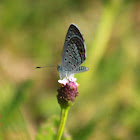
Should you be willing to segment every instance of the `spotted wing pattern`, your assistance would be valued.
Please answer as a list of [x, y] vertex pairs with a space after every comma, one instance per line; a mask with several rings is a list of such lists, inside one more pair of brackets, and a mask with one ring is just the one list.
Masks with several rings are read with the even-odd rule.
[[[80, 38], [83, 43], [84, 43], [84, 40], [82, 35], [79, 29], [75, 24], [71, 24], [67, 32], [64, 44], [63, 53], [62, 54], [61, 65], [63, 65], [64, 60], [63, 62], [65, 54], [69, 40], [74, 36], [78, 36]], [[86, 47], [85, 44], [84, 47]]]
[[79, 66], [79, 67], [72, 71], [72, 73], [79, 73], [84, 72], [89, 70], [89, 68], [84, 66]]
[[85, 45], [83, 37], [80, 31], [76, 25], [72, 24], [71, 24], [68, 30], [65, 40], [62, 56], [61, 62], [61, 66], [58, 68], [60, 75], [60, 77], [66, 77], [64, 76], [69, 75], [71, 74], [83, 72], [88, 70], [88, 68], [81, 66], [80, 65], [85, 61], [86, 57], [86, 45]]
[[69, 41], [68, 40], [67, 47], [66, 45], [64, 52], [65, 50], [63, 57], [61, 65], [62, 70], [65, 71], [69, 71], [69, 72], [75, 69], [81, 65], [85, 60], [86, 59], [85, 52], [86, 51], [84, 46], [84, 42], [82, 41], [80, 37], [74, 35], [74, 37], [73, 35]]
[[[84, 41], [83, 37], [80, 31], [76, 25], [72, 24], [71, 24], [67, 32], [67, 34], [65, 40], [65, 44], [67, 44], [67, 43], [73, 35], [76, 35], [81, 38], [82, 41]], [[64, 46], [65, 46], [65, 45], [64, 44]]]

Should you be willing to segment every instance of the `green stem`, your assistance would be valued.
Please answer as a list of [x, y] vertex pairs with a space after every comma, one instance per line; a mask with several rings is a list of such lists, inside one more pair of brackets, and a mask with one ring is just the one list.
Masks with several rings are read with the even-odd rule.
[[68, 113], [70, 107], [66, 107], [68, 108], [61, 108], [61, 114], [60, 123], [58, 131], [56, 140], [60, 140], [62, 136], [64, 129], [64, 128], [66, 121]]
[[94, 75], [97, 68], [99, 64], [99, 63], [103, 57], [108, 46], [108, 43], [110, 39], [112, 33], [112, 29], [114, 25], [115, 21], [117, 17], [117, 15], [121, 7], [121, 5], [123, 1], [119, 0], [108, 0], [108, 1], [105, 5], [101, 19], [100, 23], [99, 24], [96, 36], [95, 36], [93, 41], [91, 45], [90, 51], [88, 53], [88, 64], [90, 67], [90, 71], [89, 69], [88, 76], [86, 74], [80, 77], [81, 79], [85, 79], [81, 85], [87, 83], [90, 85], [91, 84], [92, 84], [91, 80], [93, 79], [93, 75]]
[[121, 0], [115, 1], [117, 0], [108, 0], [108, 1], [105, 5], [103, 12], [103, 14], [101, 18], [101, 22], [99, 24], [98, 30], [96, 35], [93, 41], [91, 49], [89, 53], [89, 59], [88, 57], [89, 63], [93, 65], [90, 65], [90, 69], [92, 69], [89, 74], [90, 74], [89, 77], [92, 78], [93, 78], [92, 75], [93, 75], [95, 70], [96, 70], [99, 63], [102, 58], [103, 57], [108, 46], [108, 43], [110, 39], [112, 32], [112, 31], [116, 18], [121, 6]]

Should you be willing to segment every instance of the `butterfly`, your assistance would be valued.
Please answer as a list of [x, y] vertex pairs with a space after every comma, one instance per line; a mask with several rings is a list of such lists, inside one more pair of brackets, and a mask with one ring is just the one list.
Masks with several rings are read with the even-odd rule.
[[81, 65], [86, 59], [86, 45], [85, 45], [83, 37], [79, 29], [75, 24], [71, 24], [67, 32], [64, 44], [64, 46], [62, 54], [61, 65], [59, 66], [57, 66], [58, 72], [59, 70], [60, 79], [67, 77], [73, 74], [84, 72], [89, 70], [89, 68]]

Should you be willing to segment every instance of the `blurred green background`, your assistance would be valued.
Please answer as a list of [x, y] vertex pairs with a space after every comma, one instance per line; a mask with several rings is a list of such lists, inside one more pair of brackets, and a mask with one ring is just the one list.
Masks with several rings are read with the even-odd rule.
[[66, 125], [67, 131], [64, 139], [83, 140], [140, 140], [140, 52], [140, 1], [136, 0], [74, 0], [24, 0], [2, 0], [0, 3], [0, 115], [2, 119], [2, 123], [0, 127], [0, 140], [33, 140], [37, 138], [39, 140], [54, 139], [49, 136], [57, 133], [57, 127], [53, 125], [59, 125], [60, 107], [56, 100], [57, 90], [60, 86], [58, 83], [59, 75], [56, 68], [35, 69], [36, 66], [42, 66], [47, 65], [60, 64], [62, 51], [65, 37], [67, 31], [70, 23], [75, 23], [80, 29], [83, 34], [87, 48], [87, 57], [86, 62], [82, 65], [89, 67], [90, 71], [76, 75], [79, 85], [79, 95], [69, 112]]

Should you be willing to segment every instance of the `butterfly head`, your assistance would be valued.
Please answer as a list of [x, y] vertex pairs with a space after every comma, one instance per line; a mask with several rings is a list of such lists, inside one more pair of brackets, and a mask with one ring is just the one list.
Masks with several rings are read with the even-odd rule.
[[60, 71], [60, 67], [61, 66], [57, 65], [57, 70]]
[[61, 78], [66, 77], [66, 73], [63, 71], [61, 66], [57, 65], [57, 69], [59, 73], [60, 79], [63, 79]]

